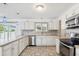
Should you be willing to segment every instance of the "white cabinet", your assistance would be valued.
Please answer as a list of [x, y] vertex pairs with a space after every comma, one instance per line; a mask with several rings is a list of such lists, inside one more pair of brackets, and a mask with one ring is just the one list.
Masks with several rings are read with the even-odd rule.
[[59, 21], [57, 20], [53, 20], [53, 28], [54, 30], [58, 30], [59, 26]]
[[57, 20], [51, 20], [53, 21], [49, 22], [48, 26], [48, 30], [58, 30], [59, 26], [59, 21]]
[[51, 36], [36, 36], [36, 45], [39, 46], [51, 46], [56, 45], [56, 39]]
[[16, 42], [12, 43], [12, 56], [17, 56], [18, 54], [18, 41], [14, 41]]
[[36, 36], [36, 44], [37, 46], [41, 46], [42, 44], [42, 40], [40, 36]]
[[75, 16], [76, 10], [77, 9], [71, 9], [73, 10], [69, 10], [65, 16], [67, 18], [69, 18], [73, 16], [74, 14]]
[[73, 16], [73, 12], [69, 12], [66, 16], [66, 18], [70, 18], [69, 17]]
[[42, 40], [41, 38], [42, 41], [41, 42], [42, 46], [47, 46], [47, 41], [46, 36], [42, 36]]
[[34, 22], [28, 21], [26, 21], [25, 24], [25, 29], [28, 30], [34, 30]]
[[23, 42], [24, 48], [27, 46], [27, 39], [25, 37], [23, 41], [24, 43]]
[[24, 29], [24, 22], [22, 20], [19, 25], [20, 25], [20, 28], [21, 30]]
[[28, 37], [24, 37], [26, 38], [23, 38], [19, 40], [19, 55], [21, 53], [26, 46], [28, 46]]
[[77, 48], [76, 51], [76, 56], [79, 56], [79, 48]]
[[3, 50], [1, 46], [0, 49], [0, 56], [1, 56], [3, 52], [1, 51]]
[[36, 36], [36, 45], [39, 46], [46, 46], [47, 45], [47, 41], [45, 37], [46, 36]]
[[25, 37], [25, 42], [24, 40], [25, 44], [24, 43], [25, 47], [29, 45], [29, 38], [27, 37]]
[[74, 12], [74, 15], [79, 14], [79, 6], [75, 8], [73, 12]]
[[75, 48], [76, 52], [75, 50], [76, 56], [79, 56], [79, 45], [75, 45]]
[[2, 51], [2, 55], [5, 56], [11, 56], [12, 55], [11, 50], [12, 52], [12, 44], [8, 44], [10, 45], [7, 45], [1, 48], [4, 49]]
[[12, 42], [9, 42], [8, 44], [0, 46], [0, 56], [18, 56], [23, 50], [27, 45], [28, 47], [28, 41], [27, 43], [28, 39], [27, 37], [23, 37], [19, 39]]
[[48, 36], [47, 39], [47, 46], [55, 46], [56, 44], [56, 38], [52, 37], [53, 36]]
[[23, 39], [22, 39], [20, 40], [19, 41], [19, 52], [20, 54], [23, 49]]
[[52, 21], [48, 23], [48, 30], [52, 30], [53, 28], [53, 21]]
[[18, 41], [16, 41], [12, 43], [2, 47], [3, 51], [2, 49], [2, 55], [5, 56], [17, 56], [18, 54]]
[[59, 45], [60, 47], [60, 43], [59, 39], [56, 39], [56, 52], [59, 53], [59, 48], [60, 50]]

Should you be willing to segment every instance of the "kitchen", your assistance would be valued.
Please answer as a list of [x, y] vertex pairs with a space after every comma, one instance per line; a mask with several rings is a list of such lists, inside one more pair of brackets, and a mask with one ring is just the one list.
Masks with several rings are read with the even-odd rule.
[[79, 37], [79, 4], [75, 3], [44, 3], [38, 4], [40, 3], [33, 4], [35, 3], [0, 3], [0, 56], [79, 56], [79, 39], [78, 41]]

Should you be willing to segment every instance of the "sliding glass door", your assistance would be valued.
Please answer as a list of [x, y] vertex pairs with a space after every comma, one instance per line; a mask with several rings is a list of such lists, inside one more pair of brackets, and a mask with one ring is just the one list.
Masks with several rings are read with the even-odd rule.
[[11, 40], [16, 39], [16, 31], [17, 23], [15, 22], [9, 22], [3, 23], [5, 22], [0, 22], [0, 43], [6, 42]]

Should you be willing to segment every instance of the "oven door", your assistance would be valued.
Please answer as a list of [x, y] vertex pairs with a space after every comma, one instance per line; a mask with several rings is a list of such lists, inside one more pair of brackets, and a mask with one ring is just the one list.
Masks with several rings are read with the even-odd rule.
[[73, 46], [69, 46], [65, 44], [62, 42], [60, 42], [60, 55], [65, 56], [74, 56], [75, 55], [74, 52], [74, 47]]

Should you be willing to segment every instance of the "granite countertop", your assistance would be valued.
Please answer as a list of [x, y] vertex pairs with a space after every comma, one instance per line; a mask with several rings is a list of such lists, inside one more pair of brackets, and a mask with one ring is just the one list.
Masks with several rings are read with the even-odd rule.
[[19, 37], [14, 40], [12, 40], [5, 42], [0, 43], [0, 47], [4, 46], [11, 43], [21, 39], [22, 38], [26, 37], [25, 36], [21, 36]]
[[[0, 44], [0, 47], [7, 45], [11, 43], [19, 40], [25, 37], [28, 37], [32, 35], [25, 35], [27, 36], [22, 36], [17, 38], [17, 39], [9, 41], [4, 43], [4, 42]], [[57, 36], [52, 36], [53, 38], [58, 39], [60, 38]]]

